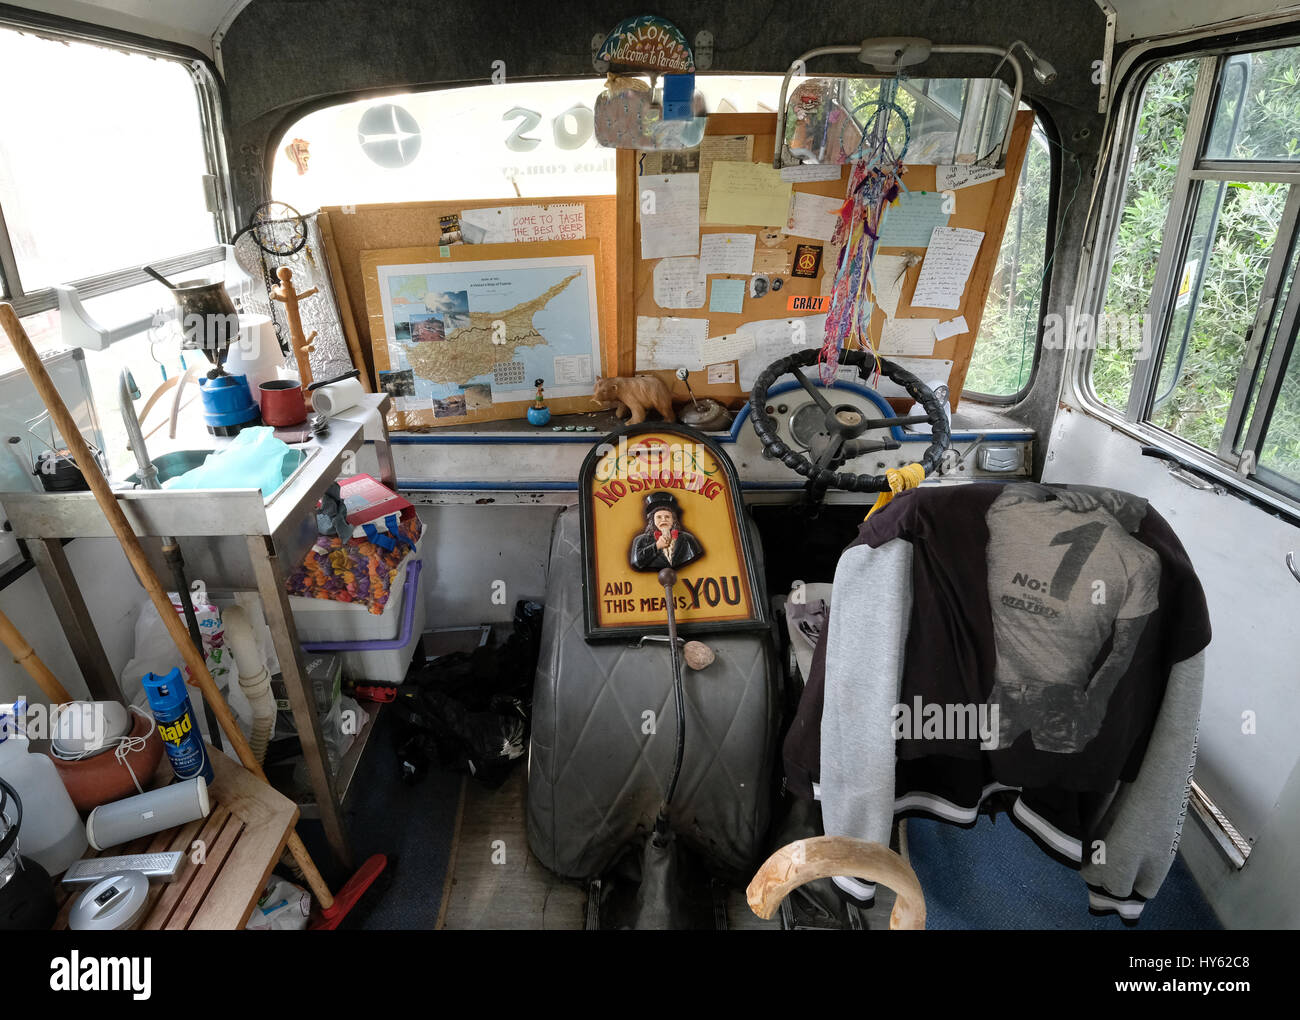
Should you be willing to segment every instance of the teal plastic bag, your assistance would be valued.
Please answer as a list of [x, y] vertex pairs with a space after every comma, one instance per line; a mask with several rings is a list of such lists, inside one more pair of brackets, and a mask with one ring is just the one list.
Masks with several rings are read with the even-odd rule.
[[270, 496], [280, 488], [301, 462], [303, 453], [290, 447], [274, 436], [274, 429], [268, 426], [243, 429], [227, 447], [209, 455], [201, 465], [164, 483], [164, 489], [206, 489], [257, 488], [266, 496]]

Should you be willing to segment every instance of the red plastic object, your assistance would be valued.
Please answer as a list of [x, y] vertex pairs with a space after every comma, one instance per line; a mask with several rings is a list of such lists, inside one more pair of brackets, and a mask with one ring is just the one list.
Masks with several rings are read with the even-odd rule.
[[385, 854], [376, 854], [368, 859], [335, 896], [334, 905], [327, 910], [321, 909], [316, 919], [309, 926], [309, 930], [335, 930], [387, 866], [388, 860]]
[[360, 700], [384, 704], [395, 702], [397, 695], [397, 687], [388, 685], [368, 684], [356, 684], [351, 687], [351, 693], [353, 697]]

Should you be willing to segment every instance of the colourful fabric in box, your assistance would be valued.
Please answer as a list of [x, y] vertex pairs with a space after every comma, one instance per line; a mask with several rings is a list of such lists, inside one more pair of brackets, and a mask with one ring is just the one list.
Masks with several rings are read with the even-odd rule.
[[364, 604], [372, 614], [382, 614], [395, 584], [403, 581], [395, 576], [400, 563], [420, 536], [422, 522], [413, 514], [401, 522], [398, 532], [411, 543], [398, 542], [395, 549], [388, 550], [366, 539], [343, 540], [335, 536], [321, 536], [300, 565], [286, 581], [286, 590], [290, 595]]

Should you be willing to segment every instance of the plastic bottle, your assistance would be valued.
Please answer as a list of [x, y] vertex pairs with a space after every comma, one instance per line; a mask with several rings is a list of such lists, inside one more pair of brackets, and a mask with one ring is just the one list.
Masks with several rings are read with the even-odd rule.
[[201, 775], [210, 787], [214, 781], [214, 775], [179, 666], [164, 676], [150, 673], [143, 678], [142, 683], [174, 772], [181, 779], [190, 779]]
[[25, 700], [0, 709], [0, 776], [17, 790], [23, 804], [23, 814], [19, 845], [22, 855], [36, 861], [52, 876], [56, 876], [85, 854], [88, 844], [85, 828], [53, 763], [45, 754], [30, 753], [30, 746], [20, 723], [27, 712]]

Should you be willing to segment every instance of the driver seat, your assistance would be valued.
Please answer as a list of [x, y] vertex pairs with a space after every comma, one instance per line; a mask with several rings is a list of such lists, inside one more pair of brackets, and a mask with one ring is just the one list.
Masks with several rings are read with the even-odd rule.
[[[584, 638], [583, 578], [580, 521], [576, 508], [561, 510], [553, 527], [540, 654], [536, 678], [528, 769], [527, 830], [530, 848], [545, 867], [563, 877], [588, 881], [607, 873], [625, 850], [641, 841], [651, 830], [673, 765], [675, 713], [671, 662], [666, 639], [591, 643]], [[775, 652], [769, 631], [694, 635], [713, 650], [716, 659], [703, 670], [685, 669], [686, 733], [683, 767], [672, 808], [673, 832], [719, 876], [743, 886], [766, 851], [780, 702]], [[757, 530], [747, 517], [759, 576], [763, 576]]]

